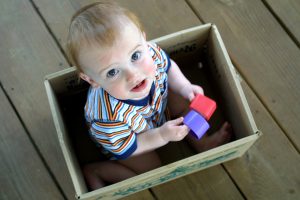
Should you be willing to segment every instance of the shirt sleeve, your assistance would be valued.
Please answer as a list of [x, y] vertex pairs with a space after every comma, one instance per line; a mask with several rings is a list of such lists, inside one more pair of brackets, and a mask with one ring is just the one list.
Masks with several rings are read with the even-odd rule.
[[136, 133], [130, 129], [130, 128], [127, 123], [121, 122], [102, 122], [97, 121], [93, 122], [90, 128], [90, 133], [94, 140], [113, 155], [116, 159], [125, 159], [129, 157], [137, 148]]
[[171, 62], [169, 57], [166, 52], [157, 45], [158, 44], [153, 43], [149, 43], [149, 47], [152, 58], [153, 59], [155, 64], [157, 65], [159, 73], [160, 72], [165, 72], [167, 73], [171, 65]]

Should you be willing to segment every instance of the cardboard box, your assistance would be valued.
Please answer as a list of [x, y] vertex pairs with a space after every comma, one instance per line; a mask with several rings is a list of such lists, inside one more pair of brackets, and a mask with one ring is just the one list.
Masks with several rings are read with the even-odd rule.
[[[174, 33], [154, 40], [157, 43], [177, 62], [188, 78], [204, 87], [205, 94], [216, 100], [218, 105], [216, 117], [213, 117], [210, 121], [213, 126], [212, 130], [220, 124], [224, 119], [228, 121], [232, 124], [235, 136], [235, 140], [229, 143], [199, 154], [192, 153], [186, 154], [182, 157], [175, 158], [175, 160], [167, 162], [161, 167], [112, 185], [90, 192], [87, 189], [81, 170], [80, 165], [84, 162], [92, 161], [94, 159], [85, 157], [95, 154], [96, 158], [99, 154], [95, 148], [93, 143], [89, 143], [88, 135], [84, 126], [83, 111], [88, 85], [78, 81], [78, 77], [74, 68], [69, 68], [59, 72], [46, 76], [45, 81], [45, 85], [60, 145], [72, 179], [78, 199], [117, 199], [142, 190], [224, 162], [242, 156], [258, 138], [262, 133], [257, 129], [247, 102], [240, 84], [239, 76], [234, 69], [216, 26], [211, 24], [207, 24]], [[170, 152], [175, 155], [180, 155], [173, 152], [176, 148], [178, 151], [177, 145], [185, 145], [181, 142], [176, 143], [172, 143], [170, 147], [164, 147], [160, 152], [164, 161], [164, 155], [170, 155]], [[89, 153], [84, 155], [80, 149], [88, 149]]]

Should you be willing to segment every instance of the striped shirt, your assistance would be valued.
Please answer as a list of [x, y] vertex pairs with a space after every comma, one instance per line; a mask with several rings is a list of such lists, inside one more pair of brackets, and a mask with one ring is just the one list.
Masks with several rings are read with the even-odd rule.
[[112, 159], [125, 159], [131, 155], [137, 148], [137, 134], [162, 125], [166, 120], [165, 110], [167, 102], [168, 85], [167, 81], [168, 77], [167, 73], [171, 65], [170, 60], [166, 53], [159, 47], [156, 44], [148, 43], [148, 47], [154, 63], [157, 67], [156, 74], [156, 78], [152, 85], [149, 95], [143, 99], [139, 100], [120, 100], [113, 97], [100, 87], [96, 88], [90, 87], [85, 108], [85, 116], [91, 138], [95, 141], [98, 146], [102, 147], [102, 152]]

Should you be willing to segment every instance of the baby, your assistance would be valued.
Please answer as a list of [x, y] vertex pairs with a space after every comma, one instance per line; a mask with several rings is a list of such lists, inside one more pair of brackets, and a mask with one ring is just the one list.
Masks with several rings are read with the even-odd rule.
[[[167, 144], [171, 141], [179, 141], [186, 138], [198, 152], [211, 148], [229, 141], [231, 134], [229, 123], [225, 123], [219, 131], [211, 136], [198, 141], [188, 136], [189, 128], [183, 124], [183, 114], [188, 108], [189, 102], [199, 93], [204, 94], [201, 87], [190, 83], [174, 61], [170, 59], [166, 53], [155, 44], [146, 41], [146, 35], [137, 17], [129, 11], [110, 1], [93, 3], [81, 9], [73, 16], [71, 21], [67, 46], [67, 51], [71, 61], [77, 67], [80, 78], [88, 82], [91, 86], [89, 90], [85, 108], [85, 116], [91, 137], [101, 149], [103, 154], [107, 157], [106, 161], [88, 164], [83, 169], [83, 173], [88, 184], [92, 190], [126, 179], [155, 168], [161, 165], [160, 159], [154, 150]], [[168, 110], [166, 108], [168, 101]]]

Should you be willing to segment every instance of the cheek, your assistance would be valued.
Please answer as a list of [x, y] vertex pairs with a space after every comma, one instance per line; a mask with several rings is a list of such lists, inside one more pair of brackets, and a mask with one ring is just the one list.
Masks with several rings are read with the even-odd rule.
[[111, 91], [113, 91], [111, 92], [115, 94], [122, 93], [124, 87], [121, 87], [125, 85], [119, 82], [116, 83], [114, 83], [110, 88]]
[[121, 87], [125, 84], [119, 83], [116, 83], [112, 84], [109, 86], [105, 88], [104, 89], [111, 95], [118, 99], [124, 99], [124, 95], [126, 95], [126, 89], [125, 91], [124, 87]]
[[143, 67], [145, 74], [152, 76], [156, 75], [155, 74], [156, 68], [156, 64], [155, 66], [154, 62], [151, 57], [149, 59], [148, 57], [144, 59], [143, 63], [144, 69]]

